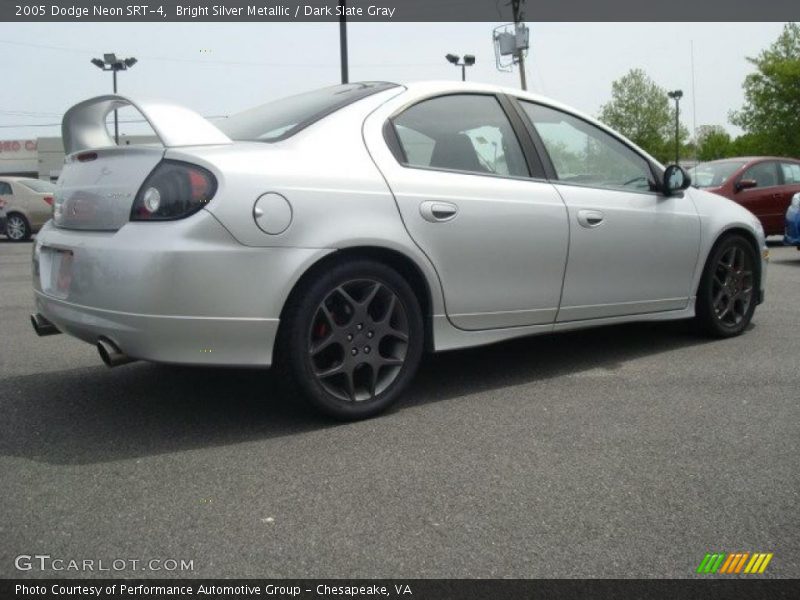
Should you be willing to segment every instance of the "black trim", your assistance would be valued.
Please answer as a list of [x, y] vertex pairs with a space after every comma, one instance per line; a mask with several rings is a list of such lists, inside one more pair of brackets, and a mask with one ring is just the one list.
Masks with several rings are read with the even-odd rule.
[[384, 140], [395, 158], [398, 162], [404, 165], [408, 165], [408, 159], [405, 152], [391, 117], [385, 121], [383, 128], [383, 134]]
[[518, 109], [514, 104], [512, 98], [505, 94], [497, 94], [497, 98], [509, 121], [514, 131], [524, 155], [529, 171], [529, 177], [536, 179], [549, 179], [548, 175], [544, 162], [535, 142], [520, 115]]
[[507, 95], [509, 104], [514, 110], [529, 137], [542, 164], [546, 180], [558, 180], [557, 174], [553, 163], [545, 146], [532, 122], [522, 107], [518, 97]]

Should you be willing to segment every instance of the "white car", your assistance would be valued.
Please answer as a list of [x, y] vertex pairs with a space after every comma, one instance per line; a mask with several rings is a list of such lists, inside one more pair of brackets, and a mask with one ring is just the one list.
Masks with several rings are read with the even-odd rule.
[[[427, 82], [413, 84], [365, 83], [336, 86], [282, 100], [236, 115], [217, 127], [190, 110], [165, 103], [104, 96], [75, 105], [64, 116], [63, 130], [68, 156], [57, 187], [53, 219], [39, 232], [34, 250], [35, 328], [39, 334], [66, 332], [96, 346], [109, 366], [135, 359], [195, 365], [277, 366], [305, 397], [329, 415], [350, 420], [376, 414], [398, 399], [415, 374], [424, 350], [450, 350], [530, 335], [627, 322], [693, 318], [715, 336], [736, 336], [746, 328], [763, 294], [767, 256], [762, 228], [751, 213], [725, 198], [694, 189], [680, 166], [663, 167], [638, 147], [593, 119], [543, 97], [489, 85]], [[148, 120], [164, 146], [116, 147], [104, 124], [111, 110], [131, 104]]]
[[47, 181], [32, 178], [3, 176], [0, 179], [0, 203], [4, 203], [7, 219], [4, 233], [11, 241], [24, 241], [30, 239], [31, 235], [39, 230], [44, 223], [50, 219], [54, 199], [55, 185]]

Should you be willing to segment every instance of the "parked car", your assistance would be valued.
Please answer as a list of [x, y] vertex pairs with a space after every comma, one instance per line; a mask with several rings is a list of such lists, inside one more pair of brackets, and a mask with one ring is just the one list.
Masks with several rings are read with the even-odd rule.
[[5, 209], [5, 201], [0, 197], [0, 234], [4, 234], [6, 229], [7, 217]]
[[751, 157], [749, 158], [733, 158], [701, 163], [690, 171], [693, 182], [695, 186], [724, 196], [742, 205], [758, 217], [767, 235], [783, 235], [785, 214], [792, 196], [800, 190], [800, 160], [772, 157]]
[[2, 176], [0, 180], [0, 198], [6, 203], [7, 223], [4, 231], [6, 236], [13, 241], [23, 241], [29, 239], [51, 216], [55, 185], [47, 181], [31, 178]]
[[[110, 367], [135, 359], [191, 365], [277, 366], [289, 385], [323, 412], [346, 420], [374, 415], [396, 401], [412, 380], [425, 349], [440, 352], [524, 336], [625, 322], [692, 318], [711, 335], [727, 337], [743, 333], [763, 297], [766, 250], [762, 227], [750, 212], [720, 196], [689, 188], [688, 174], [676, 165], [665, 168], [622, 136], [587, 116], [538, 95], [476, 83], [353, 83], [312, 91], [234, 115], [217, 127], [189, 109], [109, 95], [87, 100], [66, 111], [62, 125], [67, 156], [56, 192], [54, 217], [38, 234], [33, 255], [36, 312], [31, 321], [40, 336], [62, 331], [94, 345]], [[129, 105], [141, 112], [165, 146], [115, 146], [104, 125], [110, 111]]]
[[793, 196], [785, 216], [785, 227], [784, 244], [789, 245], [795, 245], [800, 251], [800, 192]]

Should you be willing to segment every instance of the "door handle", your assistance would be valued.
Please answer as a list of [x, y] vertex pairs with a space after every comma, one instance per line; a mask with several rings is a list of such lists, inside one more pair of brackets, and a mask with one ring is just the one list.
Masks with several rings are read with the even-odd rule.
[[458, 207], [454, 204], [449, 202], [427, 201], [420, 204], [420, 213], [423, 218], [430, 222], [445, 222], [453, 219], [456, 215], [458, 211]]
[[594, 210], [579, 210], [577, 214], [577, 219], [580, 225], [587, 228], [593, 228], [601, 225], [604, 219], [604, 215], [602, 212]]

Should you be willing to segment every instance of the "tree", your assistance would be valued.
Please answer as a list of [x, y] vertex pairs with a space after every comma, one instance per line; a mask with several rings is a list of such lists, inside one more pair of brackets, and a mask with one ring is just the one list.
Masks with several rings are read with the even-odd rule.
[[[612, 83], [612, 96], [610, 101], [601, 107], [599, 119], [606, 124], [624, 135], [662, 162], [671, 162], [674, 158], [675, 130], [675, 112], [665, 90], [658, 85], [641, 69], [632, 69], [626, 75]], [[679, 140], [682, 142], [688, 138], [688, 129], [680, 127]]]
[[704, 125], [697, 128], [697, 158], [701, 161], [707, 161], [714, 160], [731, 156], [732, 148], [732, 138], [722, 126], [718, 125]]
[[756, 57], [747, 59], [756, 67], [756, 72], [749, 74], [743, 84], [745, 103], [741, 110], [731, 113], [730, 118], [732, 123], [741, 127], [747, 135], [746, 142], [749, 147], [767, 150], [769, 154], [800, 157], [800, 25], [788, 22], [776, 41]]

